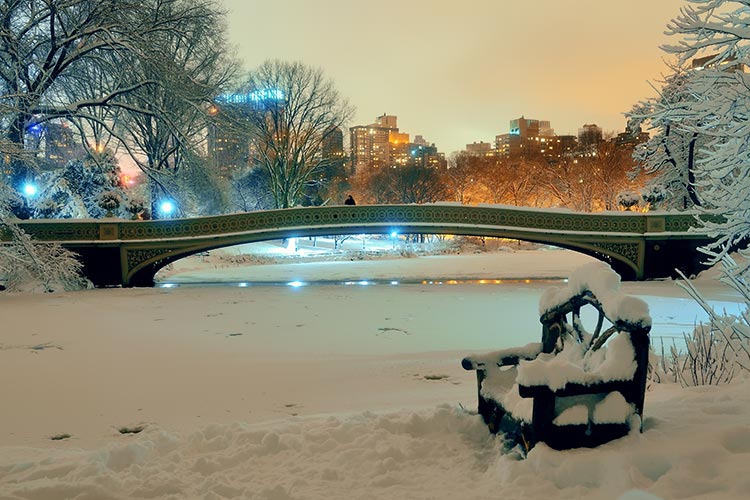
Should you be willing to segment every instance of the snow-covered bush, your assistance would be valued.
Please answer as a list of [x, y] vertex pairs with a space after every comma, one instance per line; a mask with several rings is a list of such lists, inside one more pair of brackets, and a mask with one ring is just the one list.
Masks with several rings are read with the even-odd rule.
[[735, 259], [725, 255], [722, 259], [723, 272], [721, 280], [740, 294], [745, 300], [746, 307], [740, 315], [719, 314], [715, 311], [691, 282], [684, 277], [678, 284], [705, 310], [709, 318], [708, 322], [697, 325], [691, 333], [684, 334], [684, 349], [678, 349], [675, 345], [669, 346], [666, 353], [663, 345], [661, 348], [661, 356], [652, 355], [649, 378], [652, 383], [671, 382], [679, 383], [685, 387], [703, 385], [717, 385], [730, 383], [734, 380], [750, 377], [750, 306], [750, 300], [746, 277], [747, 266], [744, 273], [736, 273], [734, 269], [737, 264]]
[[67, 163], [64, 168], [44, 173], [38, 177], [40, 192], [33, 204], [34, 217], [45, 218], [97, 218], [120, 215], [119, 209], [127, 198], [120, 179], [120, 172], [116, 159], [110, 154], [106, 153], [95, 159], [73, 160]]
[[61, 207], [59, 203], [55, 200], [51, 198], [47, 198], [35, 204], [35, 208], [34, 215], [39, 218], [55, 218], [61, 211]]
[[660, 208], [661, 204], [667, 199], [667, 191], [663, 185], [658, 183], [654, 183], [648, 185], [641, 190], [641, 197], [648, 207], [653, 209]]
[[123, 203], [123, 199], [119, 192], [108, 190], [100, 193], [97, 197], [97, 204], [105, 211], [105, 215], [109, 217], [113, 216]]
[[27, 234], [18, 227], [11, 215], [10, 206], [15, 195], [4, 183], [0, 182], [0, 234], [4, 243], [0, 244], [0, 280], [3, 280], [3, 288], [9, 291], [40, 292], [49, 292], [67, 290], [77, 290], [90, 287], [89, 281], [81, 275], [82, 266], [73, 253], [56, 244], [36, 242]]
[[635, 207], [639, 204], [641, 198], [640, 194], [632, 190], [628, 190], [618, 193], [616, 200], [619, 206], [622, 206], [625, 210], [630, 210]]
[[693, 284], [684, 279], [678, 283], [704, 310], [709, 316], [708, 324], [697, 326], [691, 336], [685, 336], [686, 352], [678, 352], [673, 346], [671, 353], [670, 371], [673, 379], [684, 385], [713, 385], [730, 382], [737, 376], [744, 378], [750, 376], [750, 287], [748, 281], [748, 255], [744, 256], [745, 266], [739, 266], [736, 259], [724, 254], [720, 260], [723, 269], [720, 280], [738, 292], [745, 302], [745, 310], [738, 316], [717, 313], [703, 297]]
[[0, 245], [0, 276], [4, 277], [6, 290], [22, 292], [48, 292], [81, 290], [91, 286], [87, 279], [82, 275], [82, 265], [76, 258], [74, 253], [62, 248], [59, 244], [35, 242], [14, 223], [6, 220], [5, 222], [0, 221], [0, 228], [11, 236], [12, 243], [8, 245]]
[[125, 204], [125, 209], [130, 215], [131, 219], [136, 220], [141, 216], [145, 209], [145, 204], [143, 200], [139, 198], [134, 197], [130, 197]]
[[[701, 324], [696, 327], [690, 336], [685, 335], [685, 352], [680, 352], [675, 346], [671, 347], [669, 360], [666, 364], [667, 372], [672, 381], [680, 383], [684, 387], [706, 385], [717, 385], [729, 383], [738, 375], [743, 378], [748, 372], [748, 347], [747, 324], [743, 324], [737, 317], [723, 316], [711, 321], [707, 324]], [[744, 336], [738, 336], [736, 332], [745, 330]]]

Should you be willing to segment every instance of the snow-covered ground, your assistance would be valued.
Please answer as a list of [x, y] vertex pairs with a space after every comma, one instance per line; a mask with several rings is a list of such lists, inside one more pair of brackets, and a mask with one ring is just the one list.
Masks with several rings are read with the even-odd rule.
[[[522, 462], [500, 453], [502, 445], [472, 412], [476, 404], [474, 374], [459, 367], [464, 354], [538, 341], [537, 301], [550, 282], [495, 284], [493, 279], [564, 276], [589, 259], [568, 251], [540, 250], [449, 256], [223, 267], [208, 257], [177, 263], [161, 279], [177, 283], [192, 279], [253, 283], [249, 286], [112, 289], [49, 295], [5, 295], [0, 301], [0, 499], [305, 499], [444, 499], [475, 495], [490, 498], [671, 498], [746, 499], [750, 481], [745, 472], [750, 454], [750, 395], [746, 381], [723, 387], [683, 389], [669, 384], [655, 385], [646, 395], [644, 432], [589, 450], [555, 452], [540, 444]], [[673, 282], [625, 283], [622, 288], [645, 299], [651, 307], [655, 335], [675, 335], [701, 319], [700, 311]], [[698, 280], [699, 285], [720, 307], [732, 307], [733, 296], [708, 280]], [[256, 283], [322, 280], [356, 283], [351, 285], [263, 286]], [[444, 284], [389, 284], [393, 281], [416, 281], [423, 278]], [[485, 285], [461, 283], [465, 279], [488, 279]], [[364, 280], [378, 280], [378, 285], [355, 284]]]

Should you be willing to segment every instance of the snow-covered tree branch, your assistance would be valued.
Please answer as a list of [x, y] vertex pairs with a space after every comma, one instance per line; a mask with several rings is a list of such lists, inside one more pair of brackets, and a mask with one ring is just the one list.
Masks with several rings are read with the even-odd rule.
[[[10, 184], [15, 190], [34, 173], [33, 143], [28, 140], [30, 130], [49, 120], [63, 119], [75, 124], [82, 134], [91, 135], [82, 139], [84, 143], [92, 141], [99, 153], [110, 136], [118, 142], [132, 141], [128, 151], [148, 157], [154, 153], [148, 142], [134, 139], [143, 136], [125, 117], [162, 124], [172, 144], [165, 149], [172, 160], [181, 153], [179, 145], [195, 139], [195, 130], [203, 124], [206, 106], [232, 76], [235, 65], [225, 56], [228, 52], [224, 38], [223, 12], [211, 1], [165, 0], [14, 0], [0, 3], [0, 152], [10, 159]], [[174, 112], [191, 109], [192, 116]], [[21, 216], [19, 206], [13, 211]], [[169, 96], [158, 101], [153, 97]]]

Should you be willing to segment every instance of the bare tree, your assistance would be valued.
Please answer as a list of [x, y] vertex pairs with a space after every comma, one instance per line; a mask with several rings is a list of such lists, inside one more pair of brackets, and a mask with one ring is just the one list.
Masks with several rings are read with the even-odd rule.
[[[132, 62], [134, 81], [149, 80], [158, 84], [141, 87], [127, 96], [127, 101], [138, 109], [148, 109], [148, 113], [127, 110], [123, 113], [118, 127], [122, 136], [132, 144], [133, 158], [149, 180], [151, 194], [152, 214], [158, 214], [156, 207], [161, 198], [180, 199], [180, 206], [198, 205], [195, 210], [206, 214], [206, 203], [219, 203], [217, 196], [207, 196], [219, 191], [218, 181], [206, 168], [206, 160], [200, 152], [205, 141], [207, 128], [212, 119], [213, 101], [235, 78], [238, 66], [229, 56], [224, 27], [224, 13], [215, 7], [215, 2], [209, 0], [191, 1], [175, 1], [153, 0], [153, 7], [144, 14], [155, 22], [163, 18], [181, 18], [179, 29], [159, 32], [142, 41], [143, 51], [153, 55], [148, 58], [138, 58]], [[195, 184], [209, 189], [205, 190], [183, 189]]]
[[305, 185], [332, 161], [322, 150], [327, 135], [344, 124], [353, 115], [353, 109], [335, 88], [333, 82], [325, 78], [322, 70], [308, 67], [300, 63], [290, 63], [278, 61], [268, 61], [249, 74], [247, 82], [243, 89], [249, 97], [252, 109], [244, 115], [249, 125], [253, 160], [267, 170], [271, 181], [271, 188], [277, 208], [289, 208], [301, 201]]
[[543, 188], [553, 200], [556, 200], [558, 205], [578, 211], [589, 212], [593, 210], [594, 204], [594, 185], [591, 181], [591, 172], [594, 167], [590, 159], [582, 157], [570, 158], [562, 158], [560, 162], [545, 164], [540, 179]]
[[483, 164], [479, 176], [479, 182], [485, 189], [485, 198], [490, 203], [520, 206], [537, 206], [540, 202], [538, 181], [540, 172], [543, 168], [544, 159], [524, 156], [513, 158], [493, 158]]
[[443, 172], [443, 182], [447, 190], [446, 195], [455, 201], [466, 204], [479, 201], [478, 194], [478, 178], [482, 171], [482, 167], [488, 160], [484, 157], [463, 151], [453, 154], [449, 159], [448, 166]]
[[592, 166], [590, 180], [594, 185], [594, 195], [596, 208], [607, 210], [616, 210], [619, 204], [618, 197], [623, 191], [636, 189], [640, 187], [648, 176], [644, 175], [636, 181], [630, 177], [635, 167], [632, 146], [619, 145], [610, 140], [599, 145], [596, 157], [590, 158]]
[[369, 191], [374, 194], [376, 203], [428, 203], [443, 200], [448, 194], [448, 190], [443, 182], [441, 173], [437, 168], [412, 165], [382, 168], [369, 177]]
[[622, 146], [611, 140], [601, 142], [588, 150], [588, 154], [571, 157], [563, 157], [559, 161], [539, 164], [539, 171], [540, 186], [545, 196], [555, 201], [557, 205], [578, 211], [589, 212], [597, 210], [614, 210], [618, 208], [617, 195], [624, 191], [637, 188], [643, 180], [633, 181], [629, 175], [633, 171], [632, 146]]

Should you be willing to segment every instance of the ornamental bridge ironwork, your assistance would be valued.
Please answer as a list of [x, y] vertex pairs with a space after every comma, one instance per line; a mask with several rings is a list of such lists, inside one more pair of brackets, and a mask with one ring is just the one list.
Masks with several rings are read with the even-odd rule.
[[[641, 280], [676, 276], [676, 268], [690, 276], [704, 267], [698, 247], [711, 243], [712, 239], [698, 229], [699, 223], [694, 214], [640, 213], [618, 212], [591, 213], [488, 206], [468, 206], [448, 204], [309, 207], [263, 211], [206, 217], [147, 221], [105, 220], [36, 220], [19, 222], [20, 227], [39, 241], [56, 242], [78, 254], [84, 265], [84, 272], [96, 286], [153, 286], [156, 272], [169, 263], [189, 255], [231, 245], [292, 237], [363, 234], [444, 234], [509, 238], [552, 245], [580, 252], [608, 262], [626, 280]], [[0, 235], [0, 239], [8, 240], [10, 235]]]

